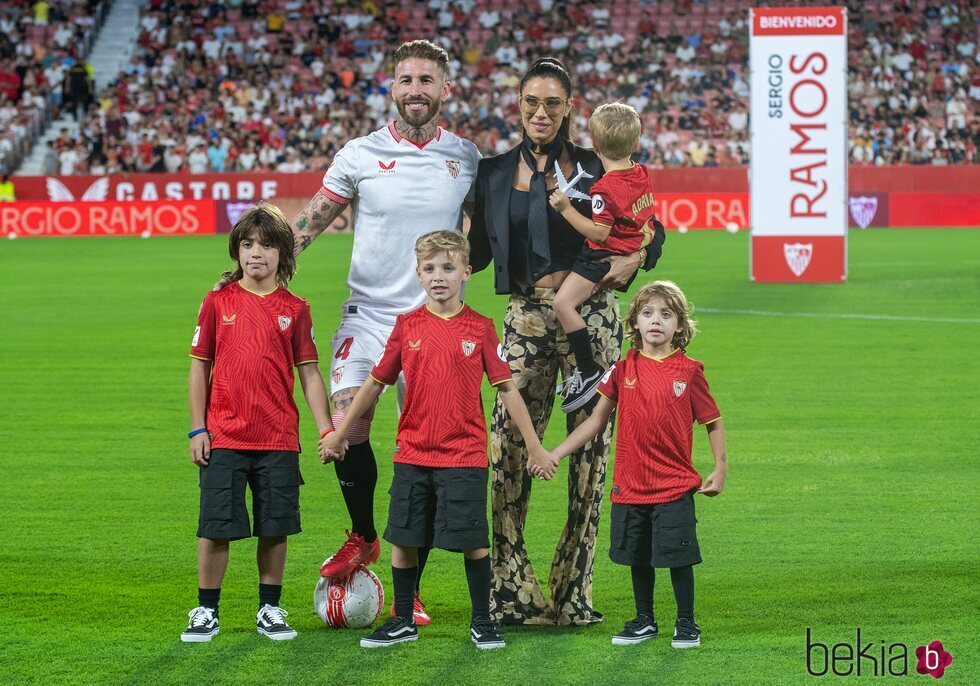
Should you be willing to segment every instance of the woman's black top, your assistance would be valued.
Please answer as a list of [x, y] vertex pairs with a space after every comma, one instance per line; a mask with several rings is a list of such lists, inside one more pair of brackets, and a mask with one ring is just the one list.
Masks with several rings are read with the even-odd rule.
[[554, 272], [570, 270], [582, 247], [584, 239], [562, 216], [549, 206], [548, 210], [549, 228], [550, 262], [536, 271], [533, 266], [535, 262], [529, 238], [528, 213], [529, 209], [529, 192], [511, 188], [509, 216], [510, 223], [509, 240], [509, 268], [511, 290], [523, 291], [543, 277]]

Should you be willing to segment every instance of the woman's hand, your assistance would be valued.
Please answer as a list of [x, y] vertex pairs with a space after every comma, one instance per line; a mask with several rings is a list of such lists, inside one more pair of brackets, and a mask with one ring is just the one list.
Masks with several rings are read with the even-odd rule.
[[607, 289], [617, 289], [626, 284], [629, 280], [642, 264], [642, 253], [634, 253], [624, 256], [611, 256], [607, 257], [602, 260], [610, 264], [610, 269], [604, 278], [596, 284], [593, 293]]

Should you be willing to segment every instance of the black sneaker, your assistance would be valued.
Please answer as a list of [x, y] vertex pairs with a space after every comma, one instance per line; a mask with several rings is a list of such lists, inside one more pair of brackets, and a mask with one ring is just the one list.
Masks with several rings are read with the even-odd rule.
[[564, 400], [561, 406], [561, 410], [566, 413], [573, 412], [588, 403], [594, 397], [605, 371], [601, 368], [597, 368], [594, 372], [585, 377], [580, 371], [573, 372], [566, 381], [562, 389]]
[[626, 623], [623, 630], [612, 638], [612, 645], [629, 645], [636, 644], [657, 637], [659, 633], [657, 624], [654, 618], [647, 616], [641, 615]]
[[487, 650], [505, 647], [505, 643], [501, 635], [501, 630], [499, 624], [489, 619], [474, 619], [471, 624], [471, 639], [476, 646], [482, 650]]
[[403, 642], [416, 641], [418, 637], [417, 625], [411, 618], [395, 617], [376, 630], [372, 634], [361, 639], [360, 646], [366, 648], [386, 647]]
[[291, 640], [297, 636], [297, 632], [290, 627], [285, 621], [284, 617], [288, 615], [286, 611], [279, 607], [267, 603], [260, 608], [256, 617], [257, 632], [273, 640]]
[[700, 639], [701, 631], [697, 624], [692, 620], [682, 618], [676, 621], [672, 643], [672, 647], [682, 649], [700, 646]]
[[219, 633], [219, 626], [218, 611], [213, 608], [198, 606], [188, 613], [190, 620], [187, 628], [181, 635], [181, 642], [207, 642]]

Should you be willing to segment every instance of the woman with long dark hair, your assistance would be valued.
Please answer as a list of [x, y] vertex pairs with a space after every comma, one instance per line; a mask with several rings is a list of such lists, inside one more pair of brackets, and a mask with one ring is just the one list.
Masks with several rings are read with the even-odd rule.
[[[576, 359], [553, 311], [553, 297], [582, 248], [583, 237], [549, 205], [548, 196], [563, 179], [563, 190], [580, 213], [591, 218], [590, 187], [604, 172], [597, 155], [570, 142], [572, 85], [567, 70], [559, 60], [545, 57], [532, 63], [520, 83], [520, 113], [524, 137], [520, 146], [500, 156], [481, 160], [475, 184], [475, 204], [470, 235], [472, 268], [478, 272], [494, 261], [495, 292], [510, 295], [501, 344], [539, 435], [543, 435], [551, 415], [559, 369], [567, 379]], [[491, 441], [494, 579], [491, 598], [493, 619], [510, 624], [587, 624], [601, 621], [602, 615], [592, 608], [591, 586], [596, 537], [612, 428], [611, 423], [597, 438], [569, 457], [568, 517], [553, 560], [549, 579], [550, 603], [546, 601], [528, 557], [523, 534], [532, 480], [525, 447], [499, 400], [493, 409]], [[621, 356], [622, 332], [618, 302], [611, 289], [624, 285], [638, 268], [651, 269], [659, 257], [664, 238], [663, 227], [658, 223], [656, 237], [649, 246], [632, 255], [610, 258], [610, 273], [579, 310], [589, 329], [588, 354], [607, 368]], [[569, 432], [590, 413], [594, 400], [566, 418]], [[530, 465], [533, 472], [552, 474], [556, 465]]]

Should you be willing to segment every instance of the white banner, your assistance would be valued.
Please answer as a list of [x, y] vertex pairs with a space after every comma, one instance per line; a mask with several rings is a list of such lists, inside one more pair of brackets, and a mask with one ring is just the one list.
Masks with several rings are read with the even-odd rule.
[[754, 9], [750, 10], [751, 124], [750, 212], [752, 228], [752, 278], [758, 281], [839, 281], [846, 277], [847, 181], [847, 95], [846, 8], [811, 8]]

